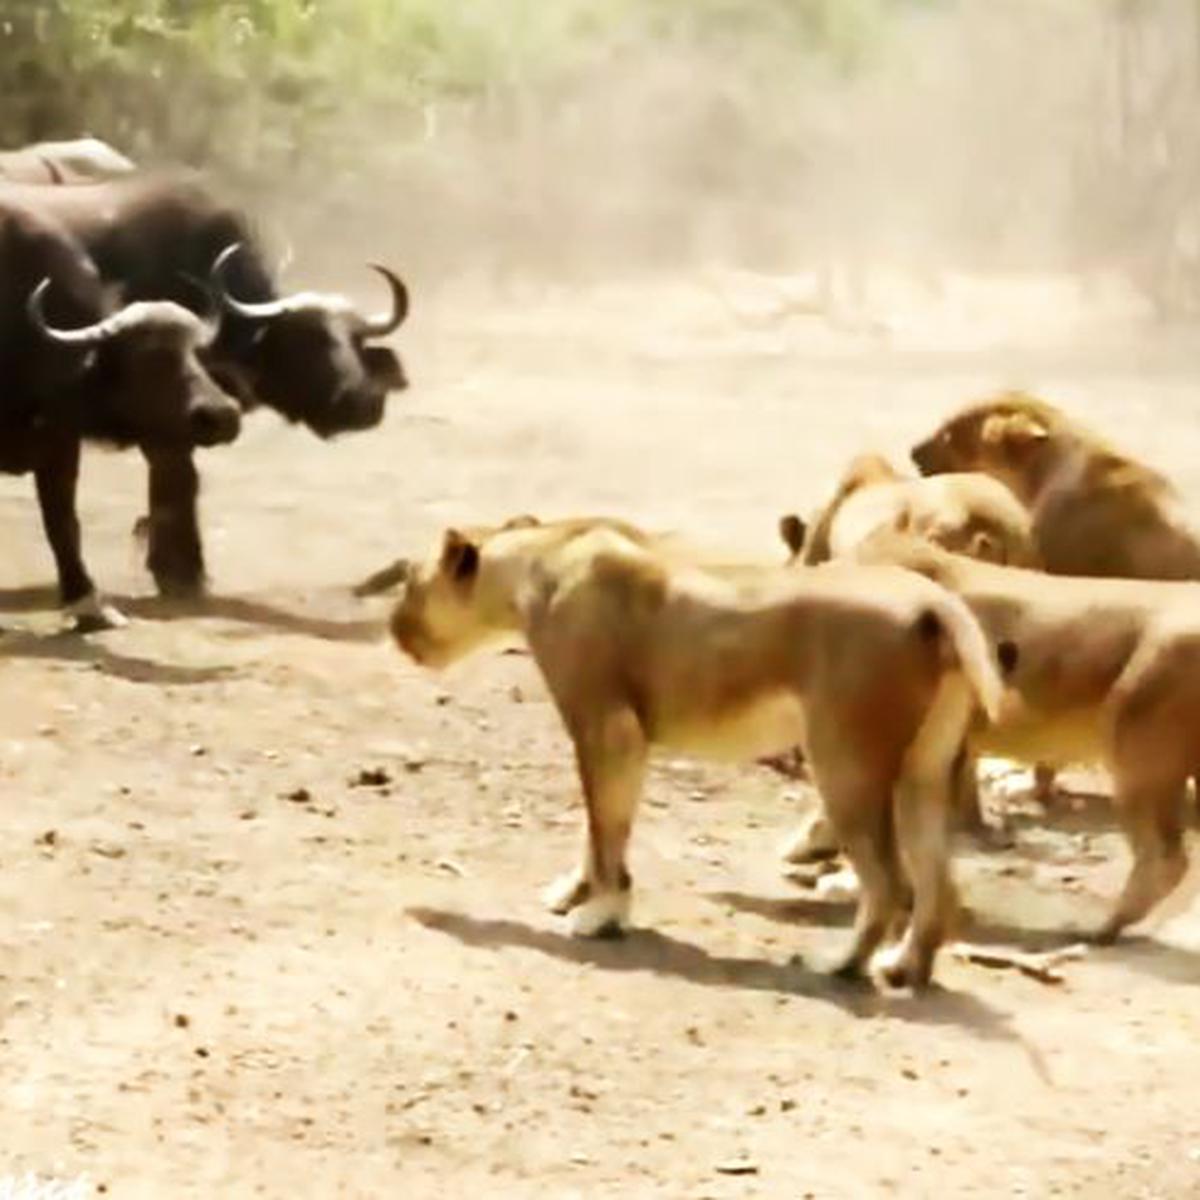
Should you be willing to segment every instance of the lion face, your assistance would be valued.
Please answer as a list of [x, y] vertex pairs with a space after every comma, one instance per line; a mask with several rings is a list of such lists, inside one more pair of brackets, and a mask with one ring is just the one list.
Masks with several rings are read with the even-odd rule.
[[434, 669], [446, 667], [487, 643], [514, 633], [516, 624], [515, 606], [503, 580], [503, 535], [538, 526], [535, 517], [517, 517], [496, 528], [447, 530], [437, 551], [424, 564], [403, 567], [403, 592], [390, 617], [390, 633], [401, 650], [419, 664]]
[[913, 447], [910, 457], [924, 476], [955, 472], [983, 472], [999, 479], [1018, 490], [1040, 452], [1050, 439], [1052, 433], [1048, 407], [1015, 393], [970, 408], [947, 421], [928, 439]]
[[392, 611], [389, 625], [392, 636], [401, 650], [419, 664], [436, 669], [444, 667], [470, 653], [494, 632], [488, 628], [482, 609], [478, 579], [480, 571], [481, 551], [478, 542], [451, 528], [445, 533], [440, 550], [426, 563], [408, 567], [400, 600]]

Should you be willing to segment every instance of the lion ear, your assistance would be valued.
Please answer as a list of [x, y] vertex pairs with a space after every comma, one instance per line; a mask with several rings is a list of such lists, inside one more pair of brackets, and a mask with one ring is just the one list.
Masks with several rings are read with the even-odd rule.
[[993, 446], [1005, 446], [1015, 448], [1026, 448], [1046, 440], [1050, 433], [1045, 425], [1030, 414], [1018, 412], [1006, 414], [995, 414], [986, 418], [981, 431], [981, 438], [984, 443]]
[[479, 547], [456, 529], [448, 529], [444, 537], [441, 559], [441, 571], [457, 581], [465, 581], [471, 578], [477, 573], [480, 559]]
[[537, 517], [529, 514], [522, 514], [511, 518], [505, 522], [501, 528], [505, 531], [539, 527], [541, 523]]
[[806, 531], [805, 521], [796, 514], [790, 513], [780, 518], [778, 527], [781, 538], [790, 552], [794, 555], [798, 555], [803, 548]]

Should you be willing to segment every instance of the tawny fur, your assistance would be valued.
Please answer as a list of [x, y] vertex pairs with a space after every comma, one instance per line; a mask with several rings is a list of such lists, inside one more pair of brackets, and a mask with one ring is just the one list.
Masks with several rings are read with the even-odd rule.
[[848, 555], [868, 538], [884, 530], [911, 533], [950, 550], [997, 563], [1026, 566], [1035, 565], [1030, 516], [1025, 507], [1004, 484], [980, 472], [953, 473], [932, 478], [913, 478], [902, 475], [882, 456], [868, 453], [852, 459], [829, 500], [813, 517], [807, 526], [794, 514], [781, 519], [780, 532], [797, 562], [812, 565]]
[[626, 854], [649, 752], [655, 746], [721, 759], [745, 760], [803, 743], [835, 827], [863, 883], [853, 944], [838, 970], [861, 974], [889, 930], [902, 921], [910, 882], [914, 915], [888, 979], [917, 986], [926, 983], [955, 904], [944, 843], [945, 795], [953, 759], [976, 712], [997, 712], [1003, 684], [978, 625], [959, 599], [920, 575], [897, 568], [844, 564], [808, 571], [769, 568], [703, 569], [656, 551], [653, 538], [619, 522], [589, 519], [447, 533], [429, 562], [410, 569], [390, 623], [395, 642], [418, 663], [442, 668], [481, 646], [512, 638], [527, 643], [572, 739], [587, 810], [587, 846], [581, 867], [556, 885], [550, 903], [582, 933], [599, 933], [624, 920], [631, 886]]
[[[982, 473], [954, 473], [931, 478], [904, 477], [885, 457], [869, 453], [852, 458], [826, 504], [815, 513], [808, 525], [794, 513], [780, 518], [779, 531], [796, 564], [814, 565], [851, 555], [870, 538], [886, 532], [909, 533], [951, 550], [996, 563], [1031, 566], [1036, 562], [1028, 511], [1004, 484]], [[838, 847], [832, 825], [817, 811], [789, 841], [782, 855], [790, 863], [807, 863], [837, 854]], [[958, 818], [964, 827], [981, 835], [986, 834], [973, 767], [969, 765], [959, 772]]]
[[882, 537], [861, 549], [862, 561], [893, 563], [921, 573], [962, 596], [992, 640], [1013, 640], [1020, 648], [1004, 712], [996, 723], [974, 728], [968, 742], [972, 752], [1056, 765], [1086, 761], [1106, 767], [1113, 775], [1116, 812], [1130, 845], [1134, 862], [1121, 895], [1097, 936], [1105, 942], [1150, 913], [1176, 889], [1187, 867], [1183, 836], [1185, 786], [1200, 767], [1200, 583], [1058, 577], [978, 562], [908, 538]]
[[932, 436], [912, 449], [913, 460], [925, 476], [967, 471], [985, 473], [1007, 485], [1031, 512], [1031, 531], [1040, 567], [1055, 574], [1172, 580], [1200, 580], [1200, 532], [1189, 517], [1175, 488], [1158, 472], [1122, 452], [1054, 406], [1020, 391], [1012, 391], [969, 406], [945, 422]]

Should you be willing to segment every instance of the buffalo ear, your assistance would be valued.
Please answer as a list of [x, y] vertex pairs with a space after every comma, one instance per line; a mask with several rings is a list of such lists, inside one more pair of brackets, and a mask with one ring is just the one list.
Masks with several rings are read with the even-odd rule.
[[805, 521], [795, 513], [785, 515], [779, 519], [779, 533], [784, 543], [793, 555], [798, 555], [803, 548], [806, 532]]
[[478, 570], [480, 558], [479, 547], [456, 529], [450, 529], [445, 533], [441, 559], [441, 570], [456, 581], [464, 582], [474, 577]]

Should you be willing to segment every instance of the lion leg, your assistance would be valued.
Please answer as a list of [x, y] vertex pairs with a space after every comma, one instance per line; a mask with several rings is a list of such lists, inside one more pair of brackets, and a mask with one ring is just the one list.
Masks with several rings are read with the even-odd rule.
[[907, 930], [894, 958], [883, 970], [884, 979], [893, 986], [925, 986], [931, 978], [934, 959], [957, 910], [957, 897], [949, 872], [949, 800], [945, 777], [933, 773], [902, 778], [896, 787], [895, 812], [897, 839], [905, 869], [913, 887], [913, 908]]
[[1177, 887], [1187, 871], [1187, 858], [1183, 838], [1184, 797], [1186, 777], [1170, 777], [1151, 781], [1123, 778], [1118, 770], [1115, 793], [1117, 815], [1130, 847], [1133, 861], [1121, 894], [1111, 914], [1096, 933], [1095, 940], [1102, 944], [1111, 943], [1128, 926], [1142, 919]]
[[896, 839], [904, 869], [912, 888], [912, 916], [904, 936], [890, 962], [883, 968], [883, 979], [893, 986], [923, 987], [929, 983], [937, 953], [955, 919], [958, 907], [957, 895], [950, 873], [951, 789], [974, 708], [974, 699], [961, 676], [945, 675], [908, 751], [893, 792]]
[[787, 840], [781, 850], [781, 856], [788, 864], [806, 864], [835, 857], [841, 850], [833, 825], [828, 816], [823, 803], [819, 803], [808, 815], [798, 831]]
[[829, 818], [858, 878], [859, 894], [854, 929], [849, 949], [833, 968], [832, 973], [847, 979], [865, 975], [873, 955], [895, 923], [903, 901], [903, 880], [899, 878], [894, 856], [890, 789], [886, 780], [848, 776], [840, 772], [821, 771], [815, 758], [813, 764]]
[[644, 779], [648, 748], [640, 722], [632, 709], [623, 708], [583, 722], [571, 729], [587, 811], [587, 846], [582, 867], [557, 886], [555, 911], [569, 915], [571, 931], [578, 936], [602, 936], [619, 932], [629, 920], [632, 882], [626, 863], [627, 848]]
[[1056, 768], [1052, 765], [1038, 762], [1035, 766], [1034, 775], [1034, 796], [1037, 801], [1044, 806], [1052, 805], [1056, 795]]
[[964, 745], [954, 760], [953, 769], [953, 799], [959, 827], [967, 833], [983, 838], [989, 831], [983, 814], [978, 781], [978, 771], [976, 761]]

